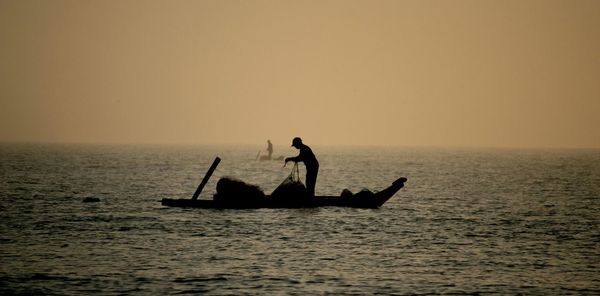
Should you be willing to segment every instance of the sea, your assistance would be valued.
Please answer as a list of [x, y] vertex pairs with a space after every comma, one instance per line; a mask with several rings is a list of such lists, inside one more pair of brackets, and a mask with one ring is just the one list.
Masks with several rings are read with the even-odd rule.
[[[600, 295], [600, 150], [379, 147], [312, 147], [321, 164], [315, 193], [319, 195], [339, 195], [343, 189], [381, 191], [399, 177], [409, 178], [404, 188], [379, 209], [332, 208], [224, 210], [162, 207], [161, 198], [190, 198], [216, 156], [223, 159], [199, 198], [212, 199], [218, 178], [229, 176], [260, 187], [268, 195], [290, 174], [292, 166], [280, 160], [260, 161], [266, 147], [252, 146], [39, 144], [4, 144], [0, 144], [0, 295], [553, 295]], [[291, 147], [275, 147], [275, 156], [294, 156], [298, 152]], [[83, 202], [91, 197], [98, 202]]]

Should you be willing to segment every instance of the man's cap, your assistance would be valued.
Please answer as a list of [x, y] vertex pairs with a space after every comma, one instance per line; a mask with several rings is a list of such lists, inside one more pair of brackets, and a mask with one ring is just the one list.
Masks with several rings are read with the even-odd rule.
[[295, 137], [292, 142], [292, 145], [290, 146], [293, 146], [297, 144], [302, 144], [302, 139], [299, 137]]

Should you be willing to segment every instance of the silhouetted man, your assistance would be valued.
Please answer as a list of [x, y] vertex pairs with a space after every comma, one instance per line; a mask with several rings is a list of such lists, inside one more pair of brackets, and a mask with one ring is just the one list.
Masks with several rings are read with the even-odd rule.
[[272, 157], [273, 150], [273, 146], [270, 140], [267, 140], [268, 147], [267, 148], [268, 155], [268, 159], [271, 159]]
[[306, 185], [308, 193], [311, 197], [315, 195], [315, 190], [316, 182], [319, 166], [319, 164], [315, 156], [310, 147], [302, 143], [301, 138], [295, 137], [292, 142], [292, 146], [296, 148], [300, 151], [298, 156], [294, 157], [289, 157], [285, 159], [285, 163], [290, 161], [299, 162], [304, 162], [306, 169]]

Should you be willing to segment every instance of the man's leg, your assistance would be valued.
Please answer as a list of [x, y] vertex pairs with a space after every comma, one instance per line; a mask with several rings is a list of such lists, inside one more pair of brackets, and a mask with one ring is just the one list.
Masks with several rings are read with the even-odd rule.
[[307, 194], [308, 192], [309, 196], [314, 197], [315, 195], [315, 191], [316, 183], [318, 172], [318, 168], [319, 167], [308, 170], [307, 168], [306, 178]]

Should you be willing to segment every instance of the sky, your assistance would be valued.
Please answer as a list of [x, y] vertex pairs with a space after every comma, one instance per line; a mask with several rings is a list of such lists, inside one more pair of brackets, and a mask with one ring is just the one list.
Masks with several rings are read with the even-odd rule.
[[340, 145], [480, 147], [600, 148], [600, 1], [554, 0], [394, 1], [224, 1], [0, 0], [0, 142], [263, 144], [270, 138], [275, 145], [288, 145], [292, 138], [300, 135], [308, 145]]

